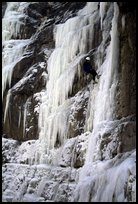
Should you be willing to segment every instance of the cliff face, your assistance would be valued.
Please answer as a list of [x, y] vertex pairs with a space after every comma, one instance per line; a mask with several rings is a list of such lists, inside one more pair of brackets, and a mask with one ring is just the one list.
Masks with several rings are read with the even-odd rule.
[[[2, 58], [3, 62], [2, 81], [3, 109], [3, 188], [3, 201], [51, 201], [58, 202], [62, 201], [105, 202], [135, 201], [135, 155], [136, 119], [135, 115], [136, 107], [136, 28], [136, 10], [125, 2], [116, 3], [110, 2], [67, 2], [9, 2], [6, 7], [3, 3], [3, 49]], [[84, 73], [82, 69], [83, 62], [89, 54], [92, 65], [98, 73], [97, 84], [93, 84], [92, 76]], [[6, 177], [11, 171], [20, 176], [20, 171], [23, 171], [22, 178], [19, 182], [11, 177], [11, 185]], [[11, 144], [7, 138], [12, 138]], [[122, 178], [122, 169], [125, 174]], [[10, 152], [6, 153], [9, 147]], [[15, 189], [18, 183], [19, 188]], [[11, 196], [7, 196], [9, 191]]]

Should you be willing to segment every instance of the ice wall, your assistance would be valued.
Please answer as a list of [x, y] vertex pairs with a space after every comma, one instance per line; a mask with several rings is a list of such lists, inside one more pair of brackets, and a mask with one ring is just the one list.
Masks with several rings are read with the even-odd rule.
[[[97, 13], [95, 12], [98, 8], [98, 2], [89, 2], [84, 9], [80, 10], [77, 16], [68, 20], [63, 24], [58, 24], [55, 28], [55, 49], [51, 55], [48, 61], [48, 67], [49, 81], [48, 81], [45, 94], [42, 99], [42, 104], [40, 107], [39, 123], [40, 131], [40, 138], [42, 145], [41, 149], [39, 153], [42, 155], [40, 159], [40, 163], [47, 162], [47, 159], [44, 158], [49, 151], [49, 150], [54, 148], [58, 137], [58, 139], [62, 145], [66, 138], [66, 135], [68, 128], [69, 107], [71, 102], [68, 98], [68, 94], [72, 89], [75, 74], [79, 74], [79, 63], [86, 55], [92, 48], [93, 36], [93, 29], [94, 23], [97, 19]], [[89, 38], [89, 44], [88, 40]]]

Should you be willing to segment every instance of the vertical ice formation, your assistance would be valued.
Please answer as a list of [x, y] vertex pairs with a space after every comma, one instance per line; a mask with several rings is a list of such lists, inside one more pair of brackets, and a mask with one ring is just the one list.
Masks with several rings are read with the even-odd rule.
[[21, 116], [22, 112], [21, 111], [21, 107], [19, 105], [19, 116], [18, 123], [18, 127], [20, 127], [21, 120]]
[[[117, 26], [118, 20], [118, 15], [119, 13], [117, 5], [115, 3], [114, 8], [114, 17], [112, 21], [112, 26], [110, 34], [111, 36], [111, 40], [109, 45], [106, 50], [106, 56], [105, 60], [99, 69], [100, 73], [102, 74], [100, 78], [98, 90], [96, 90], [96, 94], [92, 89], [91, 96], [89, 106], [89, 115], [86, 122], [86, 131], [89, 130], [94, 131], [94, 130], [100, 123], [105, 122], [111, 121], [115, 119], [115, 100], [116, 90], [118, 82], [118, 70], [119, 50], [119, 43]], [[92, 121], [92, 117], [93, 119], [93, 124]]]
[[26, 103], [24, 105], [24, 114], [23, 127], [23, 138], [25, 133], [26, 127], [26, 123], [27, 113], [28, 101], [26, 101]]
[[123, 15], [121, 21], [122, 26], [122, 30], [126, 29], [125, 28], [125, 23], [126, 25], [125, 18], [127, 16]]
[[103, 19], [105, 14], [107, 3], [108, 2], [100, 2], [100, 10], [101, 24], [101, 29], [102, 31], [102, 27]]
[[93, 36], [93, 27], [97, 17], [97, 12], [95, 12], [98, 8], [98, 2], [88, 2], [84, 9], [80, 10], [77, 16], [68, 20], [64, 24], [60, 24], [56, 26], [54, 31], [55, 37], [55, 49], [51, 55], [48, 61], [48, 66], [49, 80], [47, 84], [47, 89], [42, 99], [42, 103], [40, 107], [39, 123], [40, 131], [40, 138], [42, 146], [40, 151], [43, 156], [41, 157], [40, 162], [44, 162], [44, 156], [48, 149], [53, 149], [58, 137], [62, 144], [65, 138], [66, 140], [66, 134], [68, 127], [67, 123], [69, 112], [68, 108], [70, 103], [68, 100], [68, 94], [72, 89], [75, 74], [79, 74], [79, 62], [87, 53], [92, 48]]
[[[90, 112], [90, 117], [94, 116], [93, 117], [93, 131], [91, 135], [91, 139], [89, 144], [87, 157], [88, 161], [93, 161], [94, 157], [94, 150], [96, 145], [96, 141], [98, 140], [99, 133], [102, 134], [100, 130], [104, 130], [105, 127], [106, 129], [106, 124], [110, 125], [107, 123], [115, 119], [115, 99], [116, 91], [118, 80], [118, 70], [119, 50], [119, 43], [117, 25], [119, 12], [117, 4], [114, 4], [114, 16], [112, 22], [112, 26], [110, 36], [111, 34], [111, 41], [107, 49], [106, 53], [106, 57], [104, 62], [100, 68], [102, 73], [102, 75], [100, 79], [99, 89], [97, 94], [95, 98], [95, 106], [93, 101], [94, 108], [94, 112], [92, 106]], [[89, 123], [91, 122], [90, 118], [89, 117], [87, 127], [91, 129], [92, 125]]]
[[5, 110], [4, 115], [4, 123], [5, 123], [7, 115], [7, 113], [9, 110], [9, 103], [11, 95], [11, 90], [9, 89], [6, 100]]

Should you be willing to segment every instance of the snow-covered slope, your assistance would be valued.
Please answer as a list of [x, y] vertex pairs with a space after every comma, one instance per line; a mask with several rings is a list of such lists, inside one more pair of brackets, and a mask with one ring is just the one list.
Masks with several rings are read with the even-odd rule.
[[[135, 147], [136, 129], [135, 106], [135, 68], [134, 64], [135, 58], [135, 37], [129, 30], [135, 27], [135, 11], [126, 9], [126, 4], [122, 5], [115, 2], [90, 2], [77, 4], [69, 2], [44, 2], [9, 2], [3, 18], [3, 61], [2, 78], [3, 114], [3, 137], [2, 142], [3, 164], [2, 170], [3, 186], [3, 202], [99, 202], [136, 202], [136, 152]], [[87, 76], [81, 68], [86, 56], [90, 56], [92, 65], [96, 70], [99, 76], [95, 85], [91, 76]], [[132, 62], [127, 63], [125, 56], [132, 54]], [[128, 86], [127, 80], [131, 74], [132, 86]]]

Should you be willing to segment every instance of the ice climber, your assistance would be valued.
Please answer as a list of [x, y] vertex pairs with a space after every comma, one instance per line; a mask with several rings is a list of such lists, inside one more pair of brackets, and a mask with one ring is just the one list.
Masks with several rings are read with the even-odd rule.
[[98, 83], [95, 81], [95, 77], [98, 76], [97, 71], [96, 73], [95, 69], [93, 69], [91, 64], [90, 61], [90, 57], [86, 57], [86, 60], [83, 65], [83, 69], [88, 75], [88, 73], [92, 74], [94, 83]]

